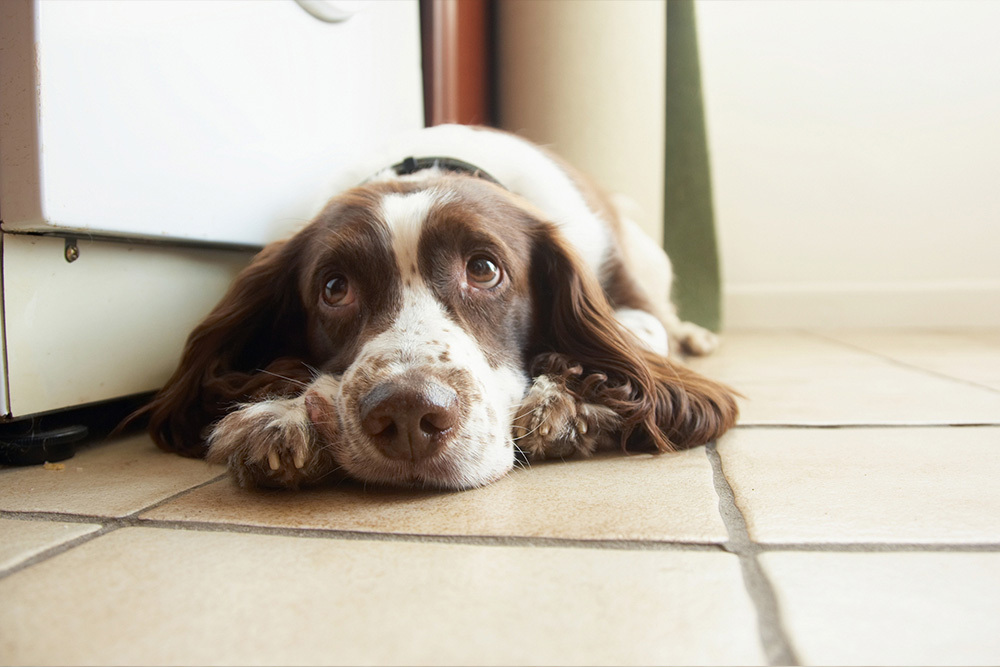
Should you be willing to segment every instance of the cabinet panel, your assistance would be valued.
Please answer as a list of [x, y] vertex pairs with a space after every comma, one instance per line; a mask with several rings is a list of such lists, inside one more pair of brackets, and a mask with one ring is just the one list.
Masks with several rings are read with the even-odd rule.
[[11, 48], [0, 49], [0, 81], [5, 122], [0, 132], [2, 215], [6, 231], [85, 230], [102, 234], [259, 245], [296, 227], [314, 208], [325, 177], [389, 134], [423, 126], [418, 3], [414, 0], [370, 2], [330, 1], [352, 14], [345, 22], [331, 23], [318, 20], [293, 1], [253, 2], [47, 0], [39, 3], [9, 0], [0, 4], [0, 39]]
[[85, 241], [78, 242], [79, 258], [71, 263], [66, 261], [64, 239], [23, 235], [3, 235], [2, 252], [6, 367], [9, 405], [5, 413], [19, 417], [158, 389], [174, 370], [188, 333], [216, 303], [238, 271], [248, 263], [252, 253], [246, 252]]

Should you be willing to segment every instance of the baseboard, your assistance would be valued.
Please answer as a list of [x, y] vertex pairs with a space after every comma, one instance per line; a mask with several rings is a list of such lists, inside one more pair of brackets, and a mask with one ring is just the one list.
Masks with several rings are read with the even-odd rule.
[[725, 326], [730, 329], [751, 328], [852, 328], [889, 328], [910, 327], [933, 328], [962, 328], [1000, 327], [1000, 281], [924, 282], [857, 284], [812, 284], [794, 285], [782, 284], [728, 285], [723, 289]]

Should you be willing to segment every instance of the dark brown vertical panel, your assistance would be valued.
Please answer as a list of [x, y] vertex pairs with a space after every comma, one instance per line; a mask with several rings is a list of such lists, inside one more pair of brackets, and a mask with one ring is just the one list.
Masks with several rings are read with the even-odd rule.
[[435, 125], [443, 123], [490, 124], [492, 120], [490, 100], [492, 88], [491, 63], [492, 8], [490, 0], [421, 0], [421, 14], [424, 64], [425, 117], [427, 125]]

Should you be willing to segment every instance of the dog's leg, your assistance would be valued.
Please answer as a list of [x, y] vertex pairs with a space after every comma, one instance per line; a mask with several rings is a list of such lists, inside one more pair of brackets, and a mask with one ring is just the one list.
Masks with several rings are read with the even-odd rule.
[[564, 378], [554, 375], [539, 375], [534, 380], [516, 415], [513, 431], [515, 444], [529, 459], [566, 458], [575, 454], [590, 455], [599, 448], [609, 448], [617, 442], [616, 435], [621, 418], [613, 411], [605, 406], [583, 402], [567, 388]]
[[719, 339], [716, 334], [694, 323], [680, 320], [671, 303], [670, 311], [664, 319], [670, 343], [671, 352], [678, 351], [689, 356], [704, 356], [710, 354], [716, 350], [719, 344]]
[[619, 323], [650, 349], [658, 354], [666, 356], [670, 350], [670, 342], [667, 330], [662, 322], [654, 315], [646, 311], [632, 308], [620, 308], [615, 311], [615, 316]]
[[226, 463], [232, 476], [243, 487], [299, 488], [330, 476], [337, 468], [332, 456], [330, 444], [339, 436], [339, 421], [328, 398], [336, 393], [339, 382], [328, 376], [321, 376], [300, 395], [292, 398], [269, 399], [243, 405], [215, 424], [208, 440], [209, 447], [206, 459], [212, 462]]
[[[654, 351], [665, 355], [679, 353], [696, 356], [711, 354], [718, 346], [718, 336], [694, 323], [682, 321], [671, 298], [673, 283], [673, 268], [668, 254], [630, 218], [634, 205], [620, 198], [616, 203], [622, 225], [621, 240], [624, 263], [622, 270], [627, 277], [627, 281], [635, 284], [649, 301], [648, 311], [621, 308], [616, 314], [624, 326], [635, 334]], [[662, 349], [659, 343], [659, 333], [649, 334], [650, 326], [646, 318], [655, 317], [666, 330], [668, 345]], [[638, 319], [631, 313], [639, 313]]]

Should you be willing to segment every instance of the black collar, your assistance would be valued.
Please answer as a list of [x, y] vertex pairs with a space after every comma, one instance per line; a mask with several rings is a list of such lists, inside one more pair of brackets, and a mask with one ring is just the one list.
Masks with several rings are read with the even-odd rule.
[[503, 187], [499, 181], [487, 172], [474, 165], [454, 158], [442, 157], [409, 157], [390, 168], [398, 175], [402, 176], [412, 174], [426, 169], [437, 168], [447, 171], [459, 173], [466, 173]]

